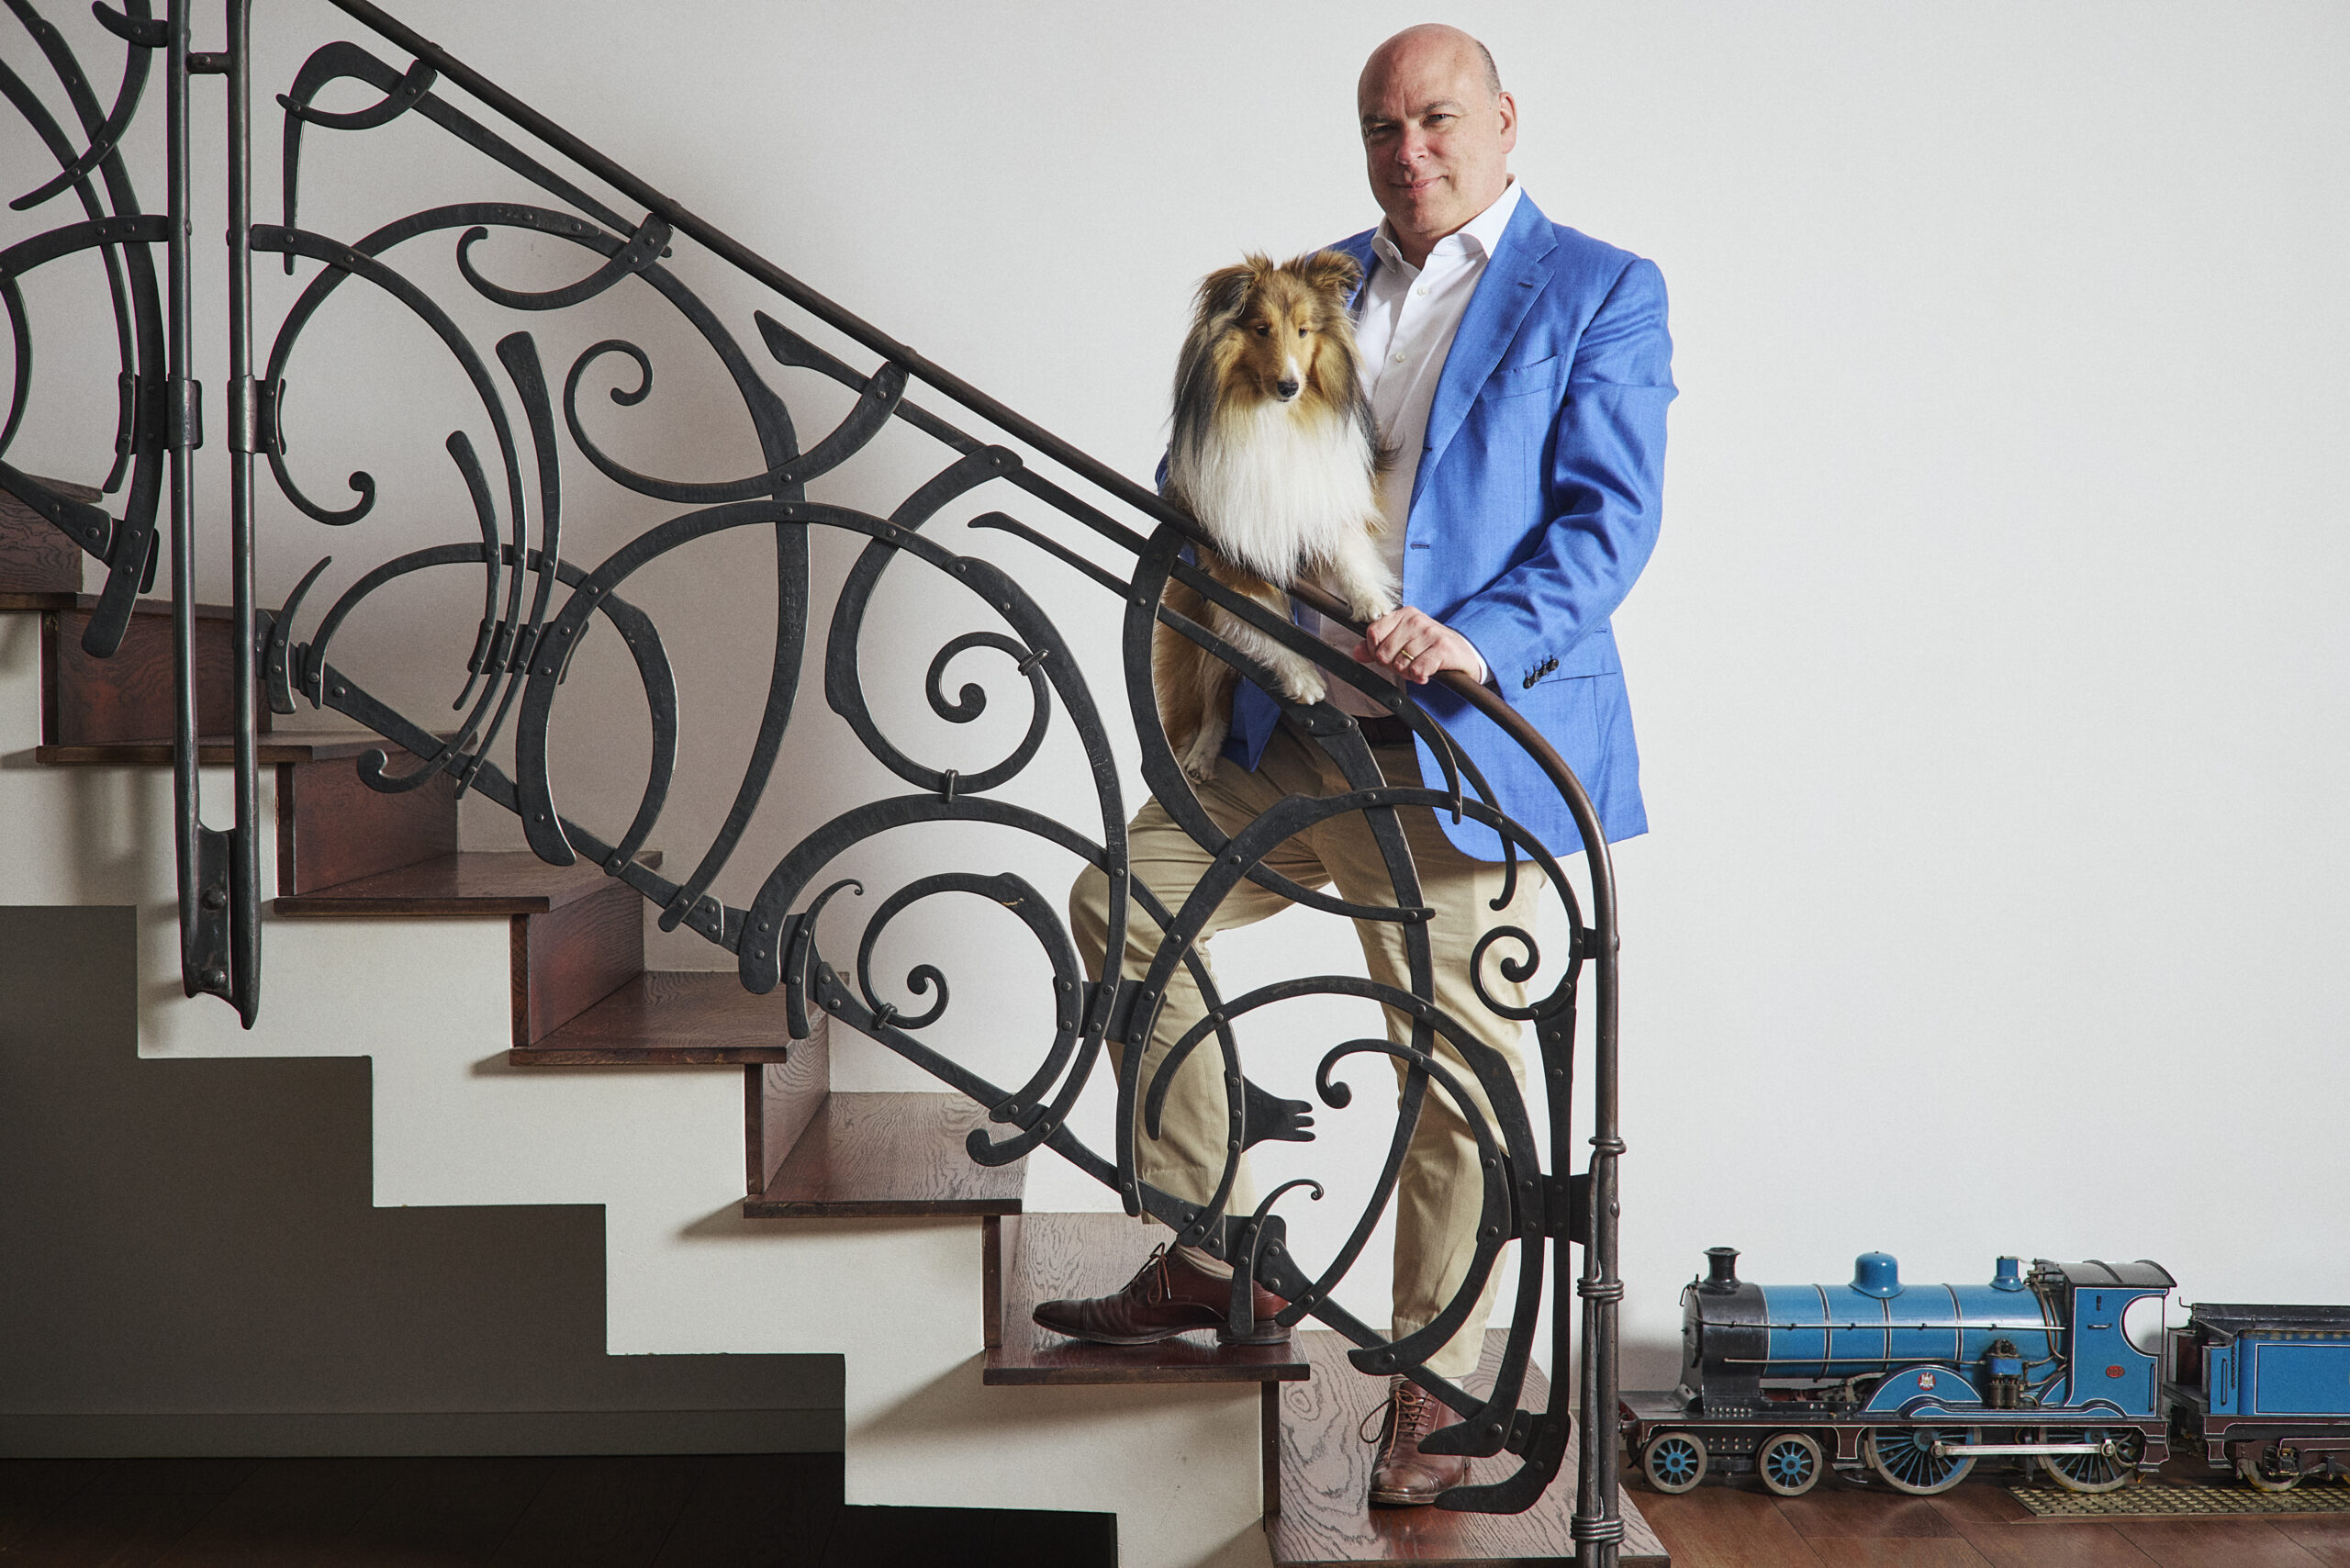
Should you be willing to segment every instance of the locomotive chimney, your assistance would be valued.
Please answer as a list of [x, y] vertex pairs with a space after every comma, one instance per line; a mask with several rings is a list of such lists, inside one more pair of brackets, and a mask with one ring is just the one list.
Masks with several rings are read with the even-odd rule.
[[1740, 1283], [1735, 1271], [1735, 1262], [1740, 1254], [1737, 1249], [1727, 1247], [1716, 1247], [1707, 1249], [1708, 1274], [1701, 1287], [1707, 1294], [1731, 1294], [1739, 1289]]

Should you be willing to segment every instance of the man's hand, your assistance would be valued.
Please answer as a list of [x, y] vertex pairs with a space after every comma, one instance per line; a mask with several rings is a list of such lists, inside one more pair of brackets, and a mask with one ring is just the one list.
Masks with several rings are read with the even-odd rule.
[[1485, 663], [1469, 640], [1418, 610], [1406, 605], [1371, 622], [1352, 656], [1358, 661], [1380, 666], [1397, 680], [1422, 685], [1442, 670], [1458, 669], [1479, 680], [1486, 672]]

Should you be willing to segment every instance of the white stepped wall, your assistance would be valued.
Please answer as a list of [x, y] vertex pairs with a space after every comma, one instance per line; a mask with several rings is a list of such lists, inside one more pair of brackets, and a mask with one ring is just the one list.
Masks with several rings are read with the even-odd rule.
[[[982, 1388], [981, 1242], [971, 1220], [749, 1221], [742, 1217], [742, 1087], [733, 1069], [517, 1070], [505, 1062], [510, 1036], [509, 924], [507, 919], [265, 920], [263, 1007], [250, 1033], [221, 1002], [184, 997], [178, 977], [170, 772], [161, 767], [41, 768], [32, 758], [40, 735], [38, 616], [0, 613], [0, 901], [16, 905], [131, 904], [140, 912], [140, 1055], [158, 1058], [359, 1055], [373, 1058], [374, 1192], [378, 1206], [596, 1204], [605, 1207], [610, 1354], [804, 1353], [845, 1355], [848, 1501], [864, 1504], [1117, 1510], [1123, 1561], [1136, 1564], [1251, 1563], [1263, 1560], [1256, 1388]], [[201, 775], [210, 821], [225, 822], [233, 785], [226, 768]], [[263, 896], [276, 892], [274, 835], [262, 855]], [[274, 823], [274, 776], [263, 769], [262, 812]]]

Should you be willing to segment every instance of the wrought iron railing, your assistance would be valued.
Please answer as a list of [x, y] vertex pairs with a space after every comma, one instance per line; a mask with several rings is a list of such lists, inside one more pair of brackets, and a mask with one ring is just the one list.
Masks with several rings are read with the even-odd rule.
[[[340, 41], [311, 53], [284, 94], [282, 222], [252, 222], [248, 0], [226, 0], [223, 48], [193, 50], [189, 0], [94, 7], [125, 50], [114, 106], [103, 108], [65, 39], [25, 0], [9, 0], [79, 127], [71, 136], [35, 89], [0, 62], [0, 85], [58, 165], [11, 205], [37, 216], [71, 197], [83, 214], [0, 248], [0, 293], [14, 337], [14, 382], [0, 459], [35, 397], [33, 324], [18, 281], [34, 269], [87, 251], [102, 263], [121, 360], [109, 510], [76, 501], [0, 460], [0, 482], [106, 566], [85, 645], [110, 654], [156, 564], [159, 514], [167, 519], [176, 611], [178, 847], [185, 986], [231, 1001], [250, 1027], [261, 1000], [255, 692], [286, 713], [300, 700], [346, 715], [421, 760], [403, 773], [376, 753], [361, 768], [375, 790], [403, 791], [442, 776], [515, 813], [533, 851], [556, 865], [589, 860], [735, 959], [745, 988], [782, 995], [783, 1026], [803, 1037], [818, 1007], [989, 1108], [1002, 1136], [972, 1135], [970, 1158], [997, 1164], [1047, 1148], [1287, 1299], [1284, 1321], [1316, 1318], [1353, 1340], [1359, 1368], [1409, 1374], [1469, 1417], [1445, 1438], [1466, 1453], [1522, 1457], [1507, 1480], [1446, 1493], [1447, 1507], [1505, 1512], [1528, 1507], [1556, 1475], [1571, 1439], [1565, 1407], [1520, 1409], [1546, 1277], [1556, 1293], [1551, 1360], [1563, 1372], [1576, 1352], [1565, 1297], [1581, 1295], [1579, 1561], [1608, 1564], [1617, 1555], [1617, 949], [1614, 891], [1603, 830], [1583, 789], [1548, 744], [1492, 692], [1452, 675], [1443, 678], [1537, 760], [1581, 828], [1591, 907], [1534, 836], [1500, 811], [1469, 758], [1405, 693], [1193, 569], [1180, 554], [1198, 531], [1182, 511], [834, 304], [364, 0], [330, 0], [408, 62]], [[1079, 571], [1124, 604], [1122, 694], [1155, 797], [1218, 862], [1200, 898], [1210, 904], [1243, 879], [1342, 916], [1393, 920], [1422, 904], [1398, 810], [1456, 812], [1504, 840], [1510, 877], [1540, 876], [1562, 903], [1572, 937], [1557, 982], [1530, 1008], [1549, 1114], [1539, 1136], [1508, 1064], [1433, 1002], [1427, 928], [1404, 919], [1414, 990], [1323, 974], [1220, 998], [1181, 919], [1128, 875], [1124, 801], [1105, 714], [1054, 623], [1013, 575], [924, 531], [945, 508], [992, 485], [1116, 546], [1132, 563], [1122, 576], [1005, 510], [972, 518]], [[1209, 1014], [1180, 1049], [1213, 1047], [1240, 1079], [1239, 1023], [1272, 1003], [1311, 994], [1371, 998], [1415, 1020], [1410, 1042], [1342, 1041], [1322, 1057], [1315, 1081], [1334, 1109], [1348, 1103], [1331, 1066], [1367, 1049], [1407, 1063], [1395, 1137], [1350, 1241], [1318, 1275], [1288, 1249], [1281, 1215], [1182, 1203], [1136, 1174], [1137, 1106], [1165, 1084], [1120, 1074], [1114, 1154], [1090, 1148], [1068, 1125], [1108, 1045], [1142, 1046], [1178, 965], [1199, 984]], [[289, 359], [329, 297], [351, 286], [377, 291], [429, 327], [470, 383], [496, 443], [485, 455], [460, 429], [445, 441], [473, 503], [479, 536], [404, 553], [366, 571], [301, 635], [317, 564], [274, 613], [254, 605], [252, 464], [263, 458], [285, 499], [322, 525], [358, 524], [376, 504], [375, 481], [353, 474], [354, 501], [335, 510], [304, 491], [280, 438]], [[1161, 622], [1279, 690], [1243, 654], [1159, 603], [1169, 578], [1184, 583], [1405, 720], [1441, 761], [1443, 788], [1403, 788], [1382, 778], [1355, 722], [1330, 704], [1287, 710], [1348, 784], [1329, 799], [1288, 798], [1229, 837], [1199, 804], [1159, 726], [1150, 686], [1150, 638]], [[485, 357], [452, 312], [395, 264], [399, 249], [453, 237], [455, 266], [476, 297], [518, 313], [583, 310], [622, 284], [651, 289], [723, 364], [761, 449], [755, 473], [719, 483], [636, 474], [597, 446], [577, 409], [583, 373], [610, 354], [632, 362], [640, 385], [610, 394], [626, 406], [651, 389], [653, 358], [631, 340], [604, 338], [573, 361], [557, 397], [530, 330], [509, 331]], [[679, 769], [677, 687], [658, 626], [621, 594], [633, 573], [692, 543], [739, 529], [772, 535], [781, 588], [764, 711], [724, 823], [673, 879], [641, 859]], [[192, 606], [201, 391], [193, 374], [191, 260], [207, 223], [190, 213], [191, 84], [211, 73], [227, 79], [229, 518], [237, 641], [235, 825], [207, 827], [198, 793]], [[923, 965], [909, 984], [939, 993], [921, 1015], [901, 1014], [874, 991], [867, 961], [879, 929], [919, 901], [958, 890], [1017, 904], [1066, 1002], [1025, 1082], [1001, 1087], [921, 1038], [947, 1007], [938, 971]], [[844, 881], [819, 884], [846, 852], [908, 823], [998, 823], [1067, 850], [1107, 875], [1113, 955], [1136, 909], [1167, 933], [1145, 977], [1087, 982], [1050, 901], [1013, 874], [947, 868], [918, 876], [875, 905], [855, 966], [835, 968], [817, 946], [817, 915]], [[1431, 1081], [1447, 1092], [1490, 1157], [1474, 1263], [1437, 1326], [1393, 1344], [1331, 1295], [1389, 1197]], [[967, 724], [987, 705], [979, 689], [945, 695], [947, 663], [980, 648], [1004, 656], [1025, 685], [1031, 722], [1007, 756], [968, 773], [920, 761], [883, 734], [859, 673], [864, 620], [885, 572], [913, 562], [1002, 626], [947, 638], [929, 659], [924, 695], [940, 719]], [[811, 621], [810, 535], [822, 529], [865, 541], [822, 628], [826, 701], [907, 790], [844, 812], [792, 846], [740, 908], [712, 894], [784, 756]], [[457, 200], [344, 240], [300, 225], [301, 153], [309, 132], [361, 133], [415, 116], [543, 194], [544, 201]], [[372, 593], [408, 575], [450, 566], [481, 574], [483, 607], [453, 733], [436, 733], [328, 657], [338, 631]], [[643, 690], [653, 756], [631, 820], [599, 828], [556, 809], [548, 734], [571, 656], [598, 616], [621, 635]], [[756, 357], [685, 276], [714, 263], [856, 344], [878, 363], [859, 370], [763, 309], [751, 318], [769, 368], [813, 373], [855, 394], [838, 425], [807, 443]], [[1283, 839], [1338, 812], [1360, 812], [1393, 870], [1392, 906], [1361, 906], [1295, 885], [1264, 863]], [[806, 488], [896, 424], [932, 439], [947, 460], [887, 516], [807, 499]], [[561, 426], [578, 458], [620, 488], [682, 510], [594, 564], [565, 553]], [[1474, 1395], [1424, 1365], [1515, 1243], [1519, 1281], [1495, 1385]], [[1058, 711], [1082, 742], [1100, 836], [1007, 799]], [[578, 248], [585, 271], [568, 286], [526, 293], [486, 276], [472, 252], [493, 230], [525, 231]], [[159, 52], [167, 83], [166, 212], [142, 208], [120, 148]], [[254, 370], [252, 268], [256, 251], [310, 274]], [[1578, 1173], [1569, 1124], [1579, 992], [1590, 968], [1593, 1154]], [[1297, 1137], [1297, 1111], [1249, 1082], [1230, 1103], [1231, 1154], [1272, 1134]], [[909, 396], [919, 386], [1012, 438], [986, 442]], [[381, 99], [350, 113], [315, 106], [334, 83], [372, 87]], [[1449, 1041], [1491, 1100], [1488, 1117], [1435, 1050]], [[1531, 932], [1505, 928], [1523, 958], [1499, 959], [1511, 976], [1539, 962]], [[305, 399], [360, 392], [311, 367]], [[524, 148], [524, 138], [585, 173], [576, 181]], [[633, 219], [583, 187], [592, 181], [643, 212]], [[1038, 469], [1041, 458], [1094, 493], [1089, 499]], [[436, 89], [447, 82], [489, 112], [484, 118]], [[1344, 611], [1309, 590], [1299, 597], [1330, 619]]]

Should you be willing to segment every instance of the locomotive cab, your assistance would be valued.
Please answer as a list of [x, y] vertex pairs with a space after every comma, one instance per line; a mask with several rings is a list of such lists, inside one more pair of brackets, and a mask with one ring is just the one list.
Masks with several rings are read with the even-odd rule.
[[2053, 1383], [2042, 1392], [2040, 1404], [2082, 1406], [2109, 1402], [2120, 1415], [2152, 1419], [2160, 1408], [2164, 1305], [2177, 1282], [2162, 1266], [2147, 1260], [2116, 1264], [2095, 1260], [2069, 1264], [2042, 1260], [2036, 1260], [2028, 1282], [2049, 1306], [2052, 1318], [2062, 1325], [2070, 1369], [2069, 1383]]

